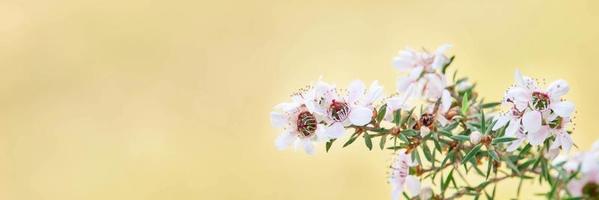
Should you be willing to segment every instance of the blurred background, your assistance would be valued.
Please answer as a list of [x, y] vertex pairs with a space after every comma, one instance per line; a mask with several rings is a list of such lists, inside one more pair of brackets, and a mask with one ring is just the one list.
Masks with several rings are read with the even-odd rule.
[[[275, 104], [288, 100], [289, 95], [322, 75], [328, 81], [344, 86], [354, 79], [380, 80], [388, 94], [394, 91], [397, 72], [392, 68], [391, 61], [398, 51], [407, 46], [432, 50], [444, 42], [455, 45], [449, 53], [457, 56], [452, 68], [478, 83], [480, 94], [490, 100], [499, 100], [513, 81], [513, 72], [517, 67], [530, 76], [545, 78], [547, 84], [558, 78], [568, 79], [572, 89], [566, 97], [577, 104], [575, 140], [581, 150], [586, 150], [599, 136], [595, 116], [599, 115], [597, 77], [599, 61], [599, 1], [514, 1], [500, 3], [496, 1], [234, 1], [72, 0], [41, 1], [31, 0], [2, 0], [0, 8], [0, 199], [31, 200], [125, 199], [129, 200], [204, 199], [388, 199], [390, 190], [386, 180], [390, 152], [376, 150], [368, 151], [360, 142], [342, 150], [338, 143], [326, 154], [322, 143], [314, 157], [290, 150], [278, 152], [272, 144], [279, 131], [270, 127], [269, 113]], [[515, 197], [515, 182], [506, 182], [498, 188], [500, 199]], [[532, 199], [534, 193], [546, 191], [536, 183], [526, 182], [521, 199]]]

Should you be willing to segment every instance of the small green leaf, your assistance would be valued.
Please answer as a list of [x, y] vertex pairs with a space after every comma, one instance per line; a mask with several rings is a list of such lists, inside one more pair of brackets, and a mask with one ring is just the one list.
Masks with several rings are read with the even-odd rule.
[[452, 169], [447, 177], [443, 183], [442, 181], [442, 186], [441, 188], [443, 193], [447, 188], [448, 188], [449, 184], [453, 179], [453, 173], [454, 169]]
[[430, 149], [426, 143], [422, 143], [421, 146], [426, 159], [428, 160], [426, 161], [432, 162], [430, 163], [434, 162], [434, 159]]
[[401, 131], [401, 133], [399, 134], [404, 135], [412, 137], [418, 135], [418, 134], [415, 130], [411, 129], [408, 129]]
[[376, 121], [380, 123], [384, 117], [386, 113], [387, 107], [386, 103], [385, 105], [384, 103], [379, 109], [377, 115]]
[[343, 146], [344, 147], [345, 147], [353, 143], [357, 138], [359, 134], [359, 132], [355, 132], [350, 138]]
[[369, 150], [372, 150], [372, 140], [370, 135], [366, 132], [365, 131], [363, 138], [364, 136], [365, 143], [366, 145]]
[[487, 152], [488, 154], [492, 159], [496, 161], [500, 161], [500, 159], [497, 154], [494, 150], [490, 150]]
[[469, 139], [469, 136], [463, 135], [455, 135], [450, 137], [452, 138], [452, 139], [460, 141], [469, 141], [470, 137]]
[[383, 150], [385, 147], [387, 136], [386, 134], [382, 136], [381, 137], [379, 144], [381, 150]]
[[474, 157], [480, 150], [482, 146], [482, 144], [480, 144], [476, 145], [473, 149], [472, 147], [472, 150], [468, 152], [462, 161], [462, 164], [464, 164]]
[[332, 139], [326, 142], [326, 152], [328, 152], [331, 147], [333, 143], [336, 139]]
[[463, 116], [466, 116], [467, 112], [469, 108], [469, 93], [467, 92], [465, 93], [464, 94], [462, 99], [462, 103], [461, 112]]
[[493, 145], [501, 143], [505, 143], [513, 141], [518, 139], [519, 138], [507, 137], [501, 137], [493, 139], [492, 143]]
[[521, 174], [516, 165], [507, 157], [502, 157], [505, 159], [503, 159], [504, 161], [510, 169], [511, 169], [519, 175], [521, 175]]
[[393, 124], [394, 122], [396, 126], [399, 126], [401, 122], [401, 109], [400, 109], [396, 111], [394, 111], [393, 115], [394, 113], [393, 118], [394, 116], [393, 120]]
[[445, 64], [442, 68], [442, 73], [445, 74], [447, 69], [453, 61], [455, 58], [455, 56], [452, 56], [448, 62], [448, 63]]
[[492, 103], [488, 103], [482, 104], [481, 108], [482, 107], [484, 109], [493, 108], [502, 104], [499, 102], [490, 102]]

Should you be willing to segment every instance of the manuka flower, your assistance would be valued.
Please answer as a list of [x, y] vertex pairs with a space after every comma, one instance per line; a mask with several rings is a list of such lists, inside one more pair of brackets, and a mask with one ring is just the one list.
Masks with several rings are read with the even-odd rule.
[[397, 200], [401, 199], [402, 192], [404, 191], [404, 186], [408, 191], [410, 196], [413, 197], [419, 195], [420, 191], [421, 184], [417, 177], [409, 175], [409, 171], [410, 167], [416, 165], [412, 161], [410, 157], [405, 150], [401, 150], [396, 153], [391, 166], [391, 171], [389, 179], [392, 189], [392, 200]]
[[441, 97], [443, 91], [447, 85], [445, 76], [440, 73], [441, 68], [446, 65], [449, 61], [448, 57], [443, 54], [452, 46], [448, 45], [442, 45], [434, 53], [424, 52], [419, 52], [409, 49], [401, 51], [398, 56], [394, 58], [394, 64], [397, 69], [403, 72], [409, 72], [408, 76], [398, 79], [397, 84], [398, 92], [406, 94], [409, 96], [431, 98], [436, 99]]
[[556, 148], [560, 146], [564, 149], [568, 150], [572, 144], [571, 139], [565, 129], [574, 110], [574, 104], [568, 101], [562, 101], [561, 97], [567, 93], [569, 89], [567, 82], [563, 80], [559, 80], [554, 82], [545, 90], [540, 89], [534, 79], [524, 76], [517, 70], [515, 74], [516, 85], [508, 90], [504, 99], [504, 103], [511, 105], [510, 110], [506, 113], [498, 118], [493, 130], [503, 127], [509, 122], [506, 132], [506, 136], [517, 138], [508, 149], [513, 151], [524, 141], [524, 135], [531, 145], [541, 145], [552, 133], [556, 138], [553, 147]]
[[574, 197], [582, 197], [582, 199], [595, 199], [599, 198], [599, 140], [593, 145], [593, 149], [591, 151], [579, 153], [568, 160], [564, 163], [564, 168], [569, 171], [572, 172], [580, 170], [580, 174], [577, 178], [572, 180], [568, 183], [567, 188], [568, 192]]
[[271, 122], [274, 127], [283, 129], [283, 131], [275, 141], [276, 147], [280, 150], [286, 149], [289, 146], [294, 143], [296, 147], [303, 147], [303, 148], [307, 154], [314, 154], [315, 152], [313, 142], [336, 138], [338, 135], [330, 135], [325, 132], [325, 125], [318, 123], [322, 117], [314, 110], [315, 106], [313, 105], [314, 89], [311, 89], [292, 96], [292, 101], [275, 106], [275, 111], [271, 112]]

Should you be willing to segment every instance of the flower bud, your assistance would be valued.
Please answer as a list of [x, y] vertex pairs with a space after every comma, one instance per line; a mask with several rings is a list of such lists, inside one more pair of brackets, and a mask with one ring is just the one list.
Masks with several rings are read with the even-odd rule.
[[479, 131], [475, 131], [470, 134], [470, 142], [474, 145], [479, 144], [481, 140], [482, 135], [481, 134]]
[[433, 193], [432, 188], [431, 188], [427, 186], [427, 187], [422, 188], [420, 192], [419, 196], [421, 200], [428, 200], [432, 198], [433, 197]]

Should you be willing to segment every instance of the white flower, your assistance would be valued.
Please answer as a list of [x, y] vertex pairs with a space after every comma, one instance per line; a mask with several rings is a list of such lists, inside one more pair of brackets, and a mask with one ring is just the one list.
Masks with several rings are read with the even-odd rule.
[[401, 195], [405, 187], [408, 191], [411, 197], [419, 196], [421, 184], [419, 180], [415, 176], [409, 175], [409, 167], [416, 165], [412, 161], [410, 157], [405, 150], [401, 150], [396, 153], [391, 168], [392, 169], [389, 180], [392, 188], [392, 200], [397, 200], [401, 199]]
[[[517, 136], [519, 140], [512, 143], [521, 143], [524, 133], [529, 143], [534, 146], [542, 144], [548, 138], [553, 134], [556, 138], [551, 148], [563, 147], [561, 149], [569, 150], [572, 145], [572, 140], [565, 129], [570, 121], [569, 118], [574, 110], [574, 104], [570, 102], [561, 100], [562, 96], [568, 92], [569, 87], [566, 81], [560, 80], [554, 82], [545, 90], [540, 89], [534, 79], [523, 75], [517, 70], [515, 74], [516, 83], [515, 86], [509, 89], [504, 99], [504, 103], [513, 105], [509, 112], [499, 117], [493, 128], [494, 131], [504, 126], [509, 122], [505, 135], [511, 137]], [[516, 134], [521, 131], [523, 134]]]
[[382, 96], [383, 88], [379, 85], [377, 81], [373, 82], [368, 90], [362, 81], [357, 80], [350, 83], [346, 95], [340, 95], [333, 85], [320, 81], [315, 84], [312, 94], [315, 100], [314, 105], [316, 111], [325, 117], [323, 119], [326, 123], [325, 130], [326, 134], [332, 138], [337, 138], [341, 136], [345, 133], [345, 126], [352, 125], [362, 126], [371, 122], [374, 110], [373, 103]]
[[[594, 148], [594, 149], [588, 152], [583, 152], [578, 154], [574, 156], [563, 165], [566, 170], [572, 172], [577, 171], [579, 168], [581, 174], [578, 179], [571, 180], [568, 184], [567, 187], [568, 192], [574, 197], [587, 197], [585, 198], [593, 197], [599, 189], [599, 169], [599, 149]], [[599, 144], [598, 140], [595, 144]]]
[[449, 58], [443, 54], [452, 46], [448, 44], [444, 44], [437, 48], [434, 53], [424, 52], [418, 52], [408, 48], [399, 52], [399, 55], [395, 57], [393, 62], [396, 68], [401, 71], [405, 71], [412, 70], [416, 68], [422, 68], [427, 71], [431, 71], [437, 69], [439, 69], [449, 62]]
[[394, 65], [399, 71], [409, 72], [408, 76], [398, 79], [397, 86], [398, 92], [403, 93], [409, 96], [432, 98], [437, 98], [441, 97], [443, 91], [447, 85], [445, 78], [445, 76], [438, 71], [450, 61], [444, 54], [451, 46], [449, 45], [441, 45], [434, 53], [424, 52], [419, 52], [409, 49], [401, 51], [398, 56], [394, 58]]
[[471, 133], [469, 137], [470, 137], [470, 142], [474, 145], [479, 144], [481, 140], [482, 136], [480, 132], [479, 131], [475, 131]]
[[280, 150], [285, 149], [292, 144], [295, 144], [295, 148], [302, 147], [306, 153], [311, 155], [315, 153], [313, 142], [323, 141], [323, 140], [336, 138], [338, 135], [332, 135], [325, 132], [325, 125], [317, 123], [321, 117], [315, 110], [316, 108], [313, 103], [315, 102], [313, 98], [314, 91], [310, 90], [293, 96], [291, 102], [282, 103], [274, 107], [275, 111], [271, 112], [271, 123], [274, 127], [283, 129], [283, 132], [279, 135], [275, 141], [275, 146]]
[[386, 102], [386, 108], [385, 117], [384, 119], [388, 121], [392, 121], [394, 117], [394, 112], [400, 110], [406, 110], [410, 109], [409, 104], [408, 106], [407, 100], [408, 96], [406, 95], [402, 95], [400, 96], [395, 96], [387, 99]]

